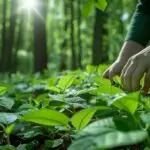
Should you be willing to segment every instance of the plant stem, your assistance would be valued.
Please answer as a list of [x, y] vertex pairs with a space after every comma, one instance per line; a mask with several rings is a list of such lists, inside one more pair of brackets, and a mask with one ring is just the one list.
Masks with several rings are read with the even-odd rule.
[[6, 135], [7, 139], [7, 144], [10, 145], [11, 145], [10, 138], [11, 137], [7, 134], [6, 134], [5, 130], [5, 126], [2, 124], [0, 124], [1, 129], [2, 128]]

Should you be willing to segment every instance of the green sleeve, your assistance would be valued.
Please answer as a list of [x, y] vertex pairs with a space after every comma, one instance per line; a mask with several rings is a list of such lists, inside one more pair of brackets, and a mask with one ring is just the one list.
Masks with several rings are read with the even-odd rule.
[[126, 37], [126, 41], [131, 40], [143, 45], [144, 46], [146, 46], [150, 39], [150, 0], [141, 0], [137, 6], [136, 10], [133, 16], [130, 24], [130, 28]]

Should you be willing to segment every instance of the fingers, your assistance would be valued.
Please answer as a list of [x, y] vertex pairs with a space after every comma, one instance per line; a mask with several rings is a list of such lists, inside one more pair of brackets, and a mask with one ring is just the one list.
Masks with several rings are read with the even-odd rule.
[[103, 77], [110, 80], [112, 84], [114, 81], [113, 80], [114, 76], [119, 75], [121, 74], [116, 71], [114, 70], [116, 69], [114, 69], [110, 67], [111, 68], [109, 68], [104, 72]]
[[133, 67], [134, 69], [133, 62], [132, 64], [131, 59], [129, 59], [127, 63], [124, 67], [121, 73], [121, 81], [122, 87], [125, 91], [129, 91], [130, 87], [132, 86], [131, 83], [131, 75], [134, 70]]
[[104, 78], [109, 79], [109, 67], [103, 74], [103, 76]]
[[114, 77], [120, 74], [114, 70], [111, 69], [109, 72], [109, 79], [111, 82], [113, 86], [114, 83]]
[[136, 91], [140, 89], [140, 82], [142, 78], [143, 77], [145, 72], [145, 68], [143, 67], [139, 68], [137, 68], [134, 72], [132, 76], [132, 91]]
[[140, 81], [144, 75], [145, 69], [145, 67], [142, 67], [141, 64], [139, 66], [137, 62], [136, 64], [135, 61], [129, 60], [127, 64], [125, 66], [122, 72], [121, 76], [121, 80], [122, 88], [126, 91], [132, 91], [130, 92], [136, 91], [140, 89]]
[[146, 74], [145, 77], [144, 82], [144, 86], [142, 90], [142, 91], [143, 94], [147, 94], [150, 88], [150, 69], [149, 69]]

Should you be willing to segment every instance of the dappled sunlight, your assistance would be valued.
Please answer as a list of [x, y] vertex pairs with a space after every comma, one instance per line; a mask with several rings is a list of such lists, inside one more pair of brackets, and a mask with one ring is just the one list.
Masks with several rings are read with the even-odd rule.
[[39, 10], [38, 10], [40, 5], [42, 5], [42, 4], [38, 2], [40, 1], [34, 0], [24, 0], [26, 1], [22, 0], [20, 3], [19, 11], [23, 11], [22, 10], [26, 11], [28, 16], [32, 14], [30, 13], [34, 13], [33, 12], [37, 14], [35, 15], [38, 15], [43, 21], [43, 18], [39, 12]]
[[37, 6], [38, 5], [36, 0], [24, 0], [26, 1], [22, 1], [21, 4], [22, 5], [21, 8], [24, 9], [25, 9], [29, 12], [35, 10], [35, 9]]

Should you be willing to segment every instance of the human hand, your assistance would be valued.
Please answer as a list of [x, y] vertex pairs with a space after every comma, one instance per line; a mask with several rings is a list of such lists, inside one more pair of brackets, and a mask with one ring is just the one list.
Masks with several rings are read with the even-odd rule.
[[144, 83], [144, 87], [143, 85], [142, 92], [145, 94], [147, 94], [149, 90], [150, 86], [150, 47], [147, 47], [147, 48], [143, 50], [137, 54], [131, 57], [126, 64], [123, 69], [121, 73], [121, 81], [122, 87], [125, 91], [129, 91], [131, 92], [136, 91], [140, 89], [140, 82], [142, 78], [144, 75], [145, 73]]
[[111, 80], [112, 84], [113, 82], [113, 77], [117, 75], [120, 75], [123, 68], [126, 63], [130, 57], [136, 54], [141, 51], [144, 47], [141, 45], [133, 41], [126, 41], [123, 45], [120, 53], [116, 61], [104, 72], [103, 77]]
[[118, 59], [103, 73], [103, 77], [109, 79], [110, 79], [110, 80], [113, 84], [113, 77], [117, 75], [119, 76], [120, 75], [123, 68], [126, 63], [127, 62], [120, 60], [122, 59]]

